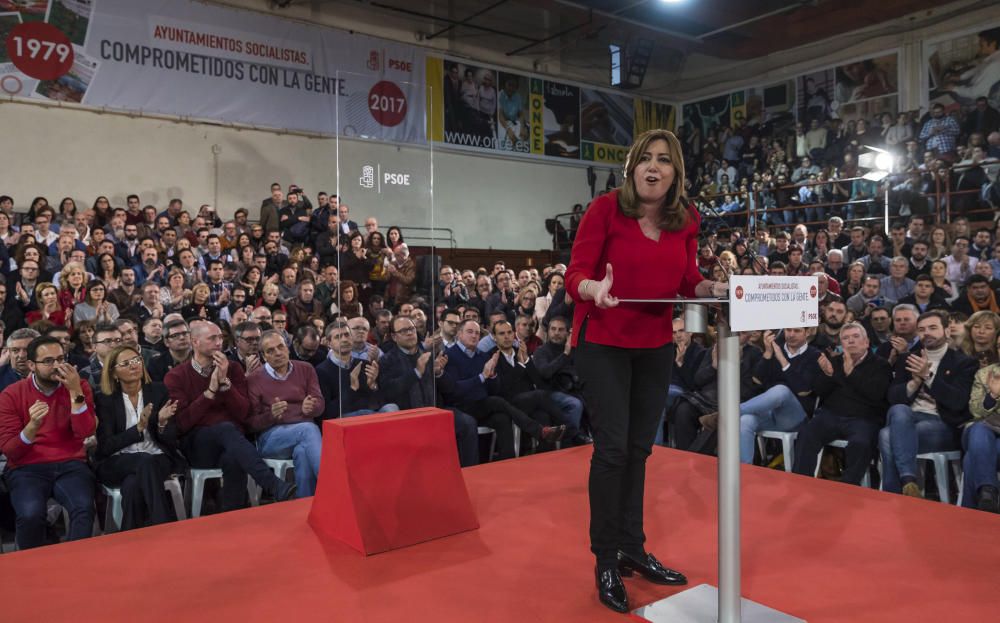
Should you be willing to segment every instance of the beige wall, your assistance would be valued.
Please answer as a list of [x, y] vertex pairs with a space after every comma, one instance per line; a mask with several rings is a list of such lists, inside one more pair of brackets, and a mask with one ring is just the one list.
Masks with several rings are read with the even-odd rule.
[[[0, 172], [0, 193], [15, 196], [17, 210], [26, 210], [32, 196], [43, 195], [54, 203], [67, 194], [88, 207], [99, 194], [108, 195], [114, 205], [124, 205], [127, 193], [138, 192], [143, 202], [165, 207], [167, 199], [178, 196], [194, 211], [201, 203], [217, 204], [220, 214], [227, 217], [244, 205], [255, 219], [262, 198], [267, 197], [271, 181], [300, 184], [313, 199], [319, 190], [337, 192], [337, 140], [110, 114], [101, 114], [70, 108], [43, 106], [0, 100], [0, 135], [4, 136], [4, 157]], [[551, 246], [543, 220], [589, 198], [585, 168], [519, 160], [492, 158], [437, 150], [433, 155], [435, 226], [453, 228], [459, 247], [535, 250]], [[384, 231], [390, 224], [429, 227], [431, 223], [429, 185], [432, 157], [429, 149], [345, 140], [340, 145], [343, 194], [359, 224], [369, 213], [378, 217]], [[383, 187], [382, 194], [359, 187], [361, 169], [366, 163], [387, 171], [411, 174], [410, 188]], [[219, 145], [217, 186], [213, 145]]]

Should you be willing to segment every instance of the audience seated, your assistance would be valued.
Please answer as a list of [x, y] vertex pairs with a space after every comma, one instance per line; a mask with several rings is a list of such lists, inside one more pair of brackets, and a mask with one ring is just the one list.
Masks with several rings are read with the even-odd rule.
[[185, 469], [186, 461], [179, 451], [177, 423], [175, 417], [177, 402], [168, 399], [167, 388], [161, 383], [150, 382], [140, 353], [133, 347], [118, 344], [105, 355], [106, 364], [101, 373], [100, 392], [96, 397], [96, 407], [99, 415], [97, 432], [96, 473], [100, 484], [121, 490], [122, 502], [121, 530], [126, 530], [177, 520], [171, 500], [164, 487], [164, 481]]

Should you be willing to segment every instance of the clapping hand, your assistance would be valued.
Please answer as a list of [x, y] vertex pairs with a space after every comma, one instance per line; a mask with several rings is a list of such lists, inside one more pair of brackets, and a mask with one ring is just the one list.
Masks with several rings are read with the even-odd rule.
[[482, 373], [485, 379], [490, 379], [496, 377], [496, 367], [498, 362], [499, 354], [498, 350], [485, 364]]
[[416, 364], [416, 368], [418, 375], [422, 378], [426, 370], [427, 365], [430, 360], [431, 352], [428, 351], [421, 354], [417, 359]]
[[911, 354], [906, 358], [906, 368], [913, 378], [925, 383], [930, 375], [930, 361], [926, 356]]
[[855, 365], [854, 359], [846, 352], [842, 355], [843, 363], [843, 370], [845, 376], [850, 376], [854, 369]]
[[352, 390], [356, 392], [360, 389], [360, 377], [361, 371], [364, 366], [364, 362], [359, 362], [351, 372], [350, 375], [350, 386]]
[[177, 400], [169, 400], [159, 409], [157, 418], [159, 427], [163, 428], [176, 413], [178, 402]]
[[320, 399], [315, 396], [307, 395], [304, 399], [302, 405], [302, 409], [304, 413], [309, 414], [314, 413], [317, 405], [320, 404]]
[[[271, 408], [271, 414], [275, 419], [280, 421], [285, 413], [287, 412], [288, 406], [288, 402], [283, 400], [279, 400], [272, 403]], [[305, 403], [303, 401], [303, 406]]]
[[372, 390], [377, 390], [378, 388], [377, 382], [379, 371], [379, 364], [374, 360], [369, 362], [365, 367], [365, 371], [368, 387]]
[[148, 426], [149, 420], [152, 414], [152, 404], [146, 404], [140, 414], [136, 427], [139, 433], [144, 433]]
[[833, 376], [834, 370], [831, 362], [825, 353], [819, 356], [817, 362], [822, 372], [827, 376]]

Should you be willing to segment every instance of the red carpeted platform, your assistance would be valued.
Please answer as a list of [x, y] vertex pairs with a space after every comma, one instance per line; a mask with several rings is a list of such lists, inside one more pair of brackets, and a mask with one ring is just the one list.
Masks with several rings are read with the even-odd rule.
[[[366, 558], [342, 545], [322, 542], [306, 523], [309, 499], [197, 519], [170, 525], [0, 556], [0, 619], [6, 623], [46, 621], [352, 621], [571, 622], [628, 620], [600, 606], [593, 591], [593, 562], [587, 548], [587, 473], [590, 448], [581, 448], [466, 469], [464, 473], [482, 529]], [[824, 621], [993, 621], [1000, 617], [1000, 516], [752, 467], [744, 467], [743, 595], [814, 623]], [[667, 564], [685, 572], [693, 584], [716, 582], [716, 541], [715, 460], [688, 453], [657, 448], [648, 466], [646, 525], [650, 548]], [[680, 590], [627, 579], [633, 605], [648, 603]]]

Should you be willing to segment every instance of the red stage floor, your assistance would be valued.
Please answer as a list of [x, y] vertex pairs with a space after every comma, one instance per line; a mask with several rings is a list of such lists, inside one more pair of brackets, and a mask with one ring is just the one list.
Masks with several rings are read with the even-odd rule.
[[[466, 469], [466, 480], [482, 529], [367, 558], [339, 544], [321, 542], [306, 523], [309, 499], [191, 520], [176, 524], [0, 556], [0, 620], [9, 623], [24, 621], [398, 621], [567, 622], [628, 620], [598, 604], [593, 587], [593, 562], [588, 550], [586, 481], [589, 447]], [[814, 623], [824, 621], [988, 621], [1000, 618], [1000, 516], [752, 467], [744, 467], [743, 595]], [[650, 548], [667, 564], [686, 572], [693, 585], [716, 582], [715, 460], [689, 453], [658, 449], [649, 462], [646, 524]], [[679, 591], [635, 579], [626, 581], [634, 606], [651, 602]]]

